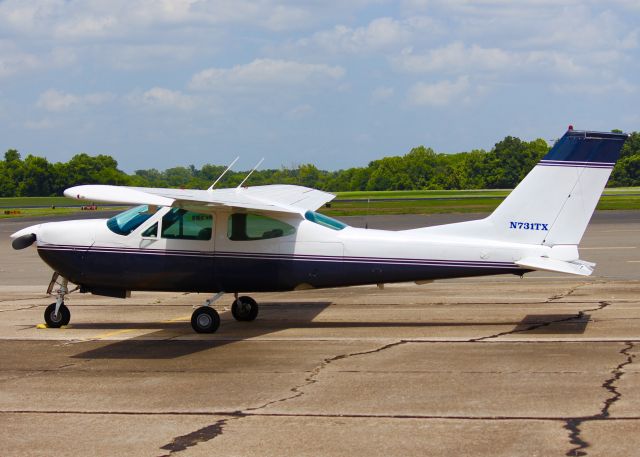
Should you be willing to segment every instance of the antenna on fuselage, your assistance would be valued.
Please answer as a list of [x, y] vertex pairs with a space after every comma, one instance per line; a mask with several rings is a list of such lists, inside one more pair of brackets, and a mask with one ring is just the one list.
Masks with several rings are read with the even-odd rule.
[[223, 172], [207, 190], [211, 192], [216, 185], [222, 178], [231, 168], [239, 159], [238, 155], [232, 162]]
[[261, 164], [264, 160], [264, 158], [263, 157], [249, 173], [244, 179], [237, 187], [237, 188], [241, 188], [251, 175]]

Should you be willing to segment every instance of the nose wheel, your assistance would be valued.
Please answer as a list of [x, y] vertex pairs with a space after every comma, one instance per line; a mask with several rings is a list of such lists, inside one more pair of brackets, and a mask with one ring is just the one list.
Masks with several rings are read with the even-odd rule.
[[62, 303], [59, 305], [59, 309], [56, 310], [57, 303], [52, 303], [45, 309], [44, 318], [46, 323], [49, 328], [59, 328], [64, 325], [68, 325], [71, 317], [70, 312], [67, 306]]

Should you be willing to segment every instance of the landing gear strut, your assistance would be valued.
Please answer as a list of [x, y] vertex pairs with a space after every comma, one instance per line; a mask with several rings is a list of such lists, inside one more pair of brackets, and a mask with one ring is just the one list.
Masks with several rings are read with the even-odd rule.
[[54, 273], [48, 288], [47, 293], [51, 295], [54, 293], [53, 291], [56, 285], [60, 287], [55, 291], [56, 301], [45, 308], [44, 317], [45, 321], [48, 327], [53, 328], [59, 328], [64, 325], [68, 325], [71, 317], [69, 309], [64, 303], [64, 297], [73, 291], [68, 290], [68, 281], [65, 277], [60, 277], [58, 273]]
[[258, 304], [253, 298], [246, 296], [238, 297], [237, 292], [235, 295], [235, 299], [232, 305], [231, 309], [233, 317], [238, 321], [251, 321], [255, 320], [258, 314], [259, 310]]

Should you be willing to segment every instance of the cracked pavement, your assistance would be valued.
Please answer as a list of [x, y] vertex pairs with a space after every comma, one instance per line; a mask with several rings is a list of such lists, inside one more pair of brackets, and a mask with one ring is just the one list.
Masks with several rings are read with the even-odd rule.
[[70, 301], [72, 324], [65, 329], [35, 329], [49, 300], [41, 294], [48, 280], [24, 261], [16, 270], [35, 272], [28, 284], [0, 283], [0, 437], [3, 443], [2, 455], [105, 455], [197, 456], [201, 455], [328, 456], [356, 455], [589, 456], [636, 455], [640, 444], [640, 309], [640, 273], [632, 262], [640, 249], [605, 251], [594, 248], [616, 245], [624, 233], [624, 246], [640, 245], [640, 220], [621, 222], [615, 219], [590, 226], [583, 256], [599, 263], [596, 277], [587, 279], [540, 273], [520, 277], [496, 277], [442, 281], [425, 286], [389, 284], [383, 291], [373, 287], [253, 295], [261, 304], [261, 316], [253, 323], [234, 322], [228, 312], [231, 296], [216, 304], [223, 322], [217, 335], [193, 335], [189, 323], [190, 306], [203, 300], [203, 295], [140, 293], [125, 301], [76, 294]]

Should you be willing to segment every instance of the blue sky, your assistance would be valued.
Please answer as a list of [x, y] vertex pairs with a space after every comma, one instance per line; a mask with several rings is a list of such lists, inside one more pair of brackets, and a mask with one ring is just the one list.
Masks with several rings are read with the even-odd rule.
[[639, 90], [640, 1], [634, 0], [584, 1], [524, 0], [415, 0], [397, 1], [371, 0], [275, 1], [215, 0], [5, 0], [0, 2], [0, 147], [47, 157], [51, 161], [65, 161], [78, 152], [113, 155], [125, 171], [207, 163], [224, 164], [241, 155], [235, 169], [248, 169], [265, 156], [264, 169], [312, 162], [324, 170], [360, 166], [383, 156], [404, 154], [413, 146], [426, 145], [441, 153], [487, 148], [508, 135], [551, 140], [561, 135], [570, 123], [581, 129], [640, 131]]

